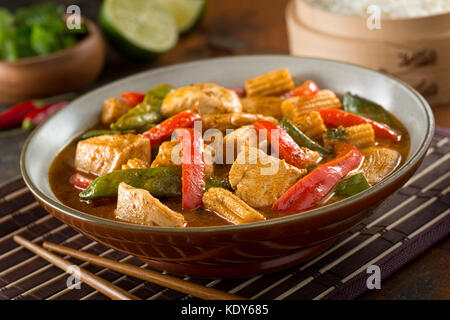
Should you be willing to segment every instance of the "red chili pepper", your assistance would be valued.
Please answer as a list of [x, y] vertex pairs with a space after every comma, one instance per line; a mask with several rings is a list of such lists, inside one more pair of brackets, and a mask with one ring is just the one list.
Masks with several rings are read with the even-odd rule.
[[85, 190], [91, 183], [93, 180], [82, 175], [78, 173], [75, 174], [70, 177], [70, 178], [69, 182], [76, 188], [81, 190]]
[[27, 114], [27, 113], [36, 108], [33, 101], [29, 100], [22, 103], [17, 104], [1, 113], [0, 114], [0, 130], [4, 130], [19, 126]]
[[45, 106], [41, 108], [35, 108], [29, 111], [26, 115], [22, 123], [22, 129], [31, 131], [36, 126], [40, 124], [46, 120], [49, 116], [61, 109], [69, 103], [65, 101], [60, 102], [56, 103]]
[[196, 209], [202, 205], [202, 199], [205, 188], [205, 167], [203, 159], [203, 153], [204, 143], [200, 132], [192, 129], [177, 129], [176, 132], [181, 141], [182, 159], [182, 206], [183, 210], [191, 210]]
[[272, 207], [273, 210], [286, 213], [297, 213], [314, 208], [317, 204], [325, 198], [337, 184], [340, 180], [347, 176], [349, 172], [359, 167], [363, 159], [363, 155], [356, 147], [349, 145], [345, 145], [338, 154], [337, 158], [318, 167], [301, 179], [277, 200]]
[[369, 119], [338, 109], [320, 109], [318, 111], [326, 125], [334, 127], [342, 126], [347, 127], [367, 123], [371, 124], [374, 130], [376, 136], [392, 140], [398, 143], [401, 139], [401, 135], [387, 125], [382, 123], [377, 122], [373, 120]]
[[298, 87], [292, 90], [286, 94], [287, 97], [304, 96], [308, 98], [312, 98], [313, 97], [319, 92], [319, 88], [315, 82], [311, 80], [308, 80]]
[[253, 124], [258, 131], [262, 130], [266, 130], [267, 138], [270, 143], [276, 147], [278, 143], [278, 150], [283, 159], [288, 163], [299, 168], [305, 168], [313, 162], [306, 152], [302, 150], [299, 146], [287, 132], [280, 127], [270, 122], [266, 121], [258, 121]]
[[197, 108], [195, 106], [194, 108], [187, 110], [169, 118], [154, 127], [143, 133], [143, 136], [149, 139], [151, 143], [151, 146], [157, 145], [169, 138], [174, 131], [179, 128], [189, 128], [193, 126], [196, 120], [200, 120], [200, 116], [197, 112]]
[[135, 106], [143, 101], [145, 97], [145, 94], [137, 92], [125, 92], [121, 94], [121, 98], [130, 104], [130, 105]]

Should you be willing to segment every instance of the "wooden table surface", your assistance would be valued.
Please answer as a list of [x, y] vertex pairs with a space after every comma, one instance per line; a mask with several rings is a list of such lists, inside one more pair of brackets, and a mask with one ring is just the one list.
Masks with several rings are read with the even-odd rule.
[[[169, 52], [160, 56], [153, 61], [143, 64], [131, 63], [111, 48], [108, 48], [107, 61], [103, 72], [99, 79], [86, 90], [90, 90], [101, 85], [134, 73], [160, 66], [188, 61], [220, 56], [251, 54], [289, 54], [284, 14], [284, 9], [289, 0], [210, 0], [207, 12], [201, 24], [193, 31], [181, 37], [177, 46]], [[448, 298], [450, 294], [449, 284], [440, 280], [447, 278], [450, 264], [450, 240], [446, 240], [439, 243], [385, 281], [381, 285], [382, 289], [365, 294], [361, 299], [441, 299]], [[4, 145], [10, 151], [9, 158], [0, 162], [1, 169], [8, 168], [9, 177], [19, 173], [17, 164], [20, 150], [26, 135], [22, 135], [17, 138], [8, 140]], [[84, 0], [58, 0], [65, 5], [75, 4], [79, 5], [83, 14], [96, 20], [100, 1]], [[450, 128], [450, 105], [433, 108], [435, 113], [437, 125], [445, 126]], [[30, 0], [17, 0], [13, 2], [1, 0], [0, 5], [12, 8], [35, 2]]]

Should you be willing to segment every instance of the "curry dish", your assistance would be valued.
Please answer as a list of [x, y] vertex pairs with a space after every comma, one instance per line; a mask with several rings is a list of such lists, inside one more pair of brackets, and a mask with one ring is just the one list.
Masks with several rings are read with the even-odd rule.
[[214, 83], [200, 83], [176, 89], [165, 83], [150, 89], [147, 93], [129, 92], [105, 100], [99, 123], [66, 146], [53, 161], [49, 174], [51, 188], [59, 200], [69, 207], [104, 218], [136, 224], [169, 227], [195, 227], [256, 222], [293, 214], [297, 214], [347, 198], [364, 191], [383, 180], [398, 168], [407, 157], [409, 150], [409, 136], [402, 124], [378, 104], [348, 92], [341, 96], [326, 88], [320, 88], [311, 80], [296, 86], [288, 69], [281, 69], [247, 80], [244, 88], [225, 88]]

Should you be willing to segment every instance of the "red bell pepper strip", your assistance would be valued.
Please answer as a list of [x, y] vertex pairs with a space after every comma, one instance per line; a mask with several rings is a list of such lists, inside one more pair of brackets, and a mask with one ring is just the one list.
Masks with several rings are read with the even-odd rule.
[[76, 188], [81, 190], [85, 190], [91, 183], [93, 180], [82, 175], [78, 173], [75, 174], [70, 177], [70, 178], [69, 182]]
[[329, 126], [336, 127], [340, 126], [347, 127], [367, 123], [371, 124], [374, 130], [376, 136], [392, 140], [398, 143], [401, 139], [401, 135], [387, 125], [382, 123], [353, 114], [339, 109], [320, 109], [318, 110], [325, 124]]
[[273, 210], [286, 213], [297, 213], [314, 208], [317, 204], [325, 198], [337, 184], [340, 180], [347, 176], [349, 172], [359, 167], [363, 159], [363, 155], [356, 147], [349, 145], [344, 145], [335, 159], [318, 167], [301, 179], [294, 185], [275, 202], [272, 208]]
[[1, 113], [0, 114], [0, 130], [4, 130], [19, 126], [27, 114], [27, 113], [36, 108], [35, 104], [31, 100], [21, 103], [17, 104]]
[[253, 124], [257, 131], [266, 130], [267, 138], [270, 143], [276, 147], [278, 143], [278, 150], [283, 159], [289, 164], [299, 168], [305, 168], [313, 162], [306, 152], [302, 150], [299, 146], [287, 132], [280, 127], [270, 122], [266, 121], [258, 121]]
[[40, 108], [35, 108], [28, 112], [24, 119], [22, 123], [22, 128], [25, 130], [32, 130], [36, 126], [40, 124], [46, 120], [49, 116], [66, 106], [69, 102], [63, 101], [56, 103]]
[[305, 96], [303, 97], [311, 98], [315, 96], [319, 91], [319, 88], [315, 82], [311, 80], [308, 80], [298, 87], [292, 90], [286, 94], [286, 97]]
[[154, 127], [143, 133], [143, 136], [149, 139], [151, 143], [151, 146], [158, 145], [171, 136], [174, 131], [179, 128], [189, 128], [193, 126], [196, 120], [200, 120], [200, 116], [197, 112], [197, 108], [194, 108], [187, 110], [169, 118], [160, 123]]
[[143, 101], [145, 97], [145, 94], [137, 92], [125, 92], [121, 94], [121, 98], [131, 105], [131, 106], [135, 106]]
[[177, 129], [176, 132], [181, 141], [182, 159], [182, 210], [191, 210], [196, 209], [202, 205], [202, 199], [205, 189], [205, 167], [203, 157], [203, 151], [204, 145], [201, 133], [193, 129]]

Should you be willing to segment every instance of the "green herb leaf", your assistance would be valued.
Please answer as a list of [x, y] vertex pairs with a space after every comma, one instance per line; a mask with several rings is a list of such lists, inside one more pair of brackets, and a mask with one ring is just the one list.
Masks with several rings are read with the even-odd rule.
[[63, 11], [63, 7], [50, 3], [32, 5], [18, 9], [15, 16], [6, 9], [0, 7], [0, 59], [12, 61], [27, 57], [48, 54], [74, 45], [78, 42], [80, 35], [86, 33], [86, 28], [83, 24], [81, 30], [72, 31], [68, 29], [65, 22], [62, 17]]
[[58, 39], [55, 34], [39, 25], [34, 25], [32, 28], [30, 39], [31, 48], [39, 55], [43, 55], [51, 53], [60, 49], [61, 47]]
[[343, 101], [344, 111], [359, 115], [373, 120], [384, 123], [388, 125], [392, 125], [392, 119], [390, 115], [379, 105], [371, 101], [348, 92], [343, 96]]
[[38, 24], [44, 24], [49, 20], [53, 18], [60, 18], [64, 11], [62, 6], [58, 6], [54, 4], [50, 3], [42, 3], [44, 4], [30, 5], [32, 6], [23, 7], [17, 10], [16, 15], [17, 19], [20, 24], [25, 24], [31, 26]]
[[336, 139], [345, 140], [347, 135], [347, 132], [344, 127], [340, 126], [337, 128], [329, 129], [325, 131], [325, 134], [328, 139]]

